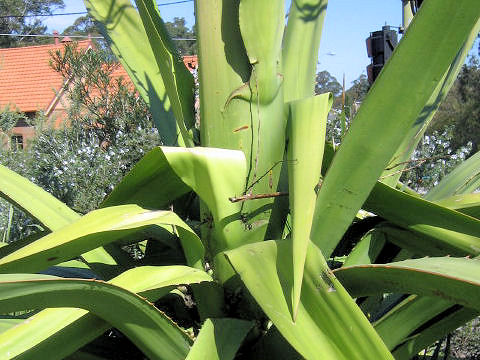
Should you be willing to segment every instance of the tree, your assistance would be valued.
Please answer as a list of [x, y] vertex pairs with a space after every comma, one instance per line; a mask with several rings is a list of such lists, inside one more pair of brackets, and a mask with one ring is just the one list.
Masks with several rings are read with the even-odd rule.
[[339, 96], [342, 90], [342, 87], [335, 77], [331, 75], [328, 71], [322, 71], [316, 74], [315, 93], [320, 94], [330, 92], [335, 96]]
[[[350, 126], [352, 120], [359, 109], [363, 100], [366, 96], [370, 87], [367, 77], [363, 74], [353, 81], [353, 85], [349, 89], [345, 91], [345, 97], [337, 96], [334, 100], [331, 112], [329, 114], [327, 121], [327, 139], [332, 139], [333, 143], [340, 144], [346, 132]], [[335, 86], [329, 91], [336, 95], [334, 91], [336, 86]], [[343, 91], [342, 86], [339, 91]], [[318, 82], [318, 73], [317, 75], [317, 84]]]
[[63, 32], [68, 35], [88, 35], [97, 36], [101, 34], [97, 29], [93, 20], [89, 14], [79, 17], [75, 20], [73, 24], [65, 28]]
[[135, 94], [135, 90], [127, 82], [125, 78], [114, 75], [121, 65], [112, 57], [110, 52], [99, 49], [95, 49], [84, 51], [79, 50], [75, 45], [65, 47], [63, 51], [57, 50], [52, 56], [51, 65], [53, 69], [61, 74], [65, 80], [68, 100], [70, 104], [68, 111], [68, 120], [74, 125], [79, 124], [95, 133], [100, 145], [107, 146], [116, 143], [118, 134], [134, 134], [135, 129], [148, 129], [152, 127], [151, 115], [144, 101]]
[[[284, 0], [199, 1], [195, 2], [199, 45], [200, 147], [194, 147], [194, 81], [171, 42], [154, 2], [138, 0], [135, 9], [128, 0], [91, 0], [86, 3], [92, 15], [105, 26], [117, 56], [131, 70], [139, 92], [153, 111], [167, 114], [157, 126], [166, 146], [154, 149], [143, 158], [102, 203], [99, 209], [81, 216], [9, 170], [0, 167], [0, 191], [38, 217], [53, 232], [26, 246], [1, 250], [10, 254], [0, 259], [0, 271], [8, 273], [0, 283], [5, 299], [1, 304], [4, 312], [55, 306], [62, 308], [42, 311], [14, 330], [1, 333], [15, 354], [68, 356], [112, 326], [118, 329], [151, 359], [279, 358], [374, 359], [408, 359], [478, 313], [479, 263], [464, 256], [479, 256], [478, 214], [455, 196], [474, 200], [470, 193], [480, 184], [470, 176], [479, 172], [474, 156], [463, 163], [424, 197], [398, 184], [397, 170], [405, 167], [401, 156], [410, 157], [431, 113], [436, 110], [429, 100], [445, 96], [439, 89], [449, 88], [461, 65], [451, 59], [463, 59], [479, 29], [480, 5], [477, 0], [425, 2], [372, 91], [367, 96], [337, 151], [325, 144], [326, 117], [331, 105], [330, 93], [314, 96], [316, 61], [327, 1], [292, 1], [286, 28]], [[53, 265], [84, 266], [108, 281], [44, 278], [34, 273]], [[135, 243], [143, 250], [141, 260], [121, 257], [123, 245]], [[35, 345], [26, 334], [48, 323], [50, 331]], [[167, 309], [158, 299], [169, 293], [181, 300]], [[167, 251], [175, 255], [175, 265], [157, 265]], [[85, 262], [71, 261], [79, 255]], [[64, 344], [59, 355], [58, 340]], [[21, 182], [23, 193], [14, 186]]]
[[[13, 151], [8, 148], [0, 149], [0, 163], [27, 177], [70, 207], [81, 213], [86, 213], [96, 208], [104, 198], [139, 159], [150, 149], [159, 144], [158, 134], [153, 125], [151, 116], [145, 103], [126, 82], [123, 78], [114, 78], [111, 73], [120, 65], [112, 60], [110, 54], [100, 49], [93, 49], [85, 53], [73, 45], [66, 46], [64, 50], [52, 54], [52, 67], [70, 81], [64, 96], [67, 104], [68, 115], [65, 126], [60, 129], [53, 129], [47, 124], [48, 120], [39, 116], [32, 121], [36, 128], [36, 136], [24, 151]], [[27, 216], [19, 208], [14, 208], [14, 220], [8, 236], [8, 242], [14, 241], [33, 233], [38, 222]], [[27, 120], [23, 114], [5, 110], [0, 115], [0, 131], [7, 134], [19, 119]], [[0, 236], [7, 229], [9, 208], [3, 201], [0, 205]]]
[[406, 184], [417, 192], [424, 194], [433, 188], [449, 173], [460, 164], [465, 161], [471, 151], [471, 145], [467, 144], [461, 148], [453, 149], [451, 145], [453, 139], [453, 127], [449, 126], [442, 131], [435, 131], [423, 137], [414, 153], [412, 158], [407, 167], [407, 170], [402, 174], [401, 181]]
[[43, 43], [48, 40], [36, 37], [26, 37], [21, 35], [30, 34], [44, 34], [47, 28], [42, 23], [42, 19], [39, 15], [51, 14], [57, 9], [63, 8], [64, 4], [63, 0], [40, 0], [36, 1], [24, 0], [3, 0], [0, 4], [0, 14], [3, 14], [0, 18], [0, 33], [15, 34], [20, 36], [0, 36], [0, 48], [4, 48], [22, 46]]
[[346, 91], [346, 94], [349, 99], [352, 103], [360, 103], [363, 101], [367, 94], [369, 89], [370, 89], [370, 85], [366, 76], [367, 75], [361, 74], [357, 79], [353, 81], [353, 85]]
[[455, 151], [471, 143], [471, 150], [468, 156], [471, 156], [479, 151], [480, 137], [480, 90], [480, 65], [477, 58], [473, 57], [463, 67], [452, 89], [436, 115], [432, 125], [429, 130], [430, 132], [437, 131], [443, 131], [445, 128], [453, 126], [453, 134], [451, 144], [452, 151]]
[[[196, 35], [195, 32], [195, 28], [190, 29], [186, 26], [186, 22], [184, 18], [175, 17], [172, 22], [166, 22], [165, 26], [168, 32], [172, 38], [181, 39], [195, 39]], [[183, 56], [188, 55], [193, 55], [197, 53], [197, 48], [196, 41], [188, 40], [175, 40], [174, 43], [177, 48], [179, 53]]]

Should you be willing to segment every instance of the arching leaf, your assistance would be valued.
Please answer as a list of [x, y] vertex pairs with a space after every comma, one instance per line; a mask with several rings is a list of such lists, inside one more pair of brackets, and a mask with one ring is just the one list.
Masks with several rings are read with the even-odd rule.
[[[326, 257], [330, 255], [357, 212], [367, 198], [375, 183], [433, 93], [438, 83], [447, 70], [468, 35], [476, 24], [480, 16], [478, 5], [475, 1], [467, 1], [460, 3], [447, 0], [425, 2], [411, 24], [399, 45], [370, 90], [332, 162], [318, 195], [312, 232], [312, 240], [319, 246]], [[441, 28], [442, 35], [439, 39], [437, 35]]]
[[0, 259], [0, 272], [38, 272], [51, 266], [73, 258], [79, 254], [120, 239], [148, 226], [155, 225], [172, 225], [177, 227], [188, 263], [193, 266], [200, 267], [204, 252], [203, 246], [197, 235], [179, 218], [174, 213], [167, 211], [149, 211], [135, 205], [124, 205], [94, 211], [84, 216], [71, 224], [64, 227], [35, 241]]
[[[96, 338], [112, 326], [87, 310], [59, 308], [60, 309], [46, 309], [24, 321], [16, 327], [0, 334], [0, 353], [10, 352], [12, 358], [18, 359], [57, 358], [62, 359]], [[136, 293], [153, 302], [157, 300], [177, 285], [212, 281], [211, 277], [203, 271], [183, 266], [166, 266], [164, 267], [140, 267], [132, 269], [111, 280], [110, 283]], [[57, 347], [60, 342], [63, 347]]]
[[233, 360], [239, 348], [248, 332], [253, 326], [252, 322], [237, 319], [223, 318], [218, 319], [207, 319], [204, 323], [192, 348], [187, 356], [186, 360], [201, 360], [205, 359], [218, 360]]
[[480, 310], [480, 299], [478, 295], [480, 290], [480, 260], [463, 258], [440, 257], [442, 258], [426, 258], [407, 260], [386, 264], [361, 265], [334, 270], [335, 274], [351, 295], [355, 297], [390, 292], [404, 293], [438, 297], [473, 309]]
[[0, 278], [0, 303], [2, 311], [9, 312], [35, 308], [52, 307], [79, 307], [90, 311], [120, 330], [136, 344], [146, 355], [153, 359], [177, 359], [185, 357], [188, 353], [191, 340], [178, 326], [146, 300], [122, 288], [103, 282], [92, 280], [48, 279], [42, 278], [32, 280], [30, 275], [26, 280], [19, 280], [17, 274], [2, 274]]

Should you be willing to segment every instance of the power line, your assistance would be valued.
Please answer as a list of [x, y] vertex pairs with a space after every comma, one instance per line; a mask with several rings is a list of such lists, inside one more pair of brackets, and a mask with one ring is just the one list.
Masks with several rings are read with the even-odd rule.
[[[59, 34], [58, 35], [52, 34], [16, 34], [0, 33], [0, 36], [26, 37], [36, 37], [51, 38], [60, 37], [81, 38], [102, 39], [105, 37], [101, 36], [77, 35]], [[172, 38], [172, 40], [179, 41], [196, 41], [196, 38]]]
[[[80, 12], [58, 13], [49, 14], [23, 15], [2, 15], [1, 14], [0, 19], [9, 18], [19, 18], [40, 17], [46, 17], [61, 16], [82, 15], [89, 14], [87, 13], [89, 12], [85, 11], [84, 12]], [[157, 4], [158, 7], [172, 5], [180, 4], [185, 3], [192, 2], [195, 0], [179, 0], [179, 1]]]
[[195, 1], [193, 0], [179, 0], [181, 1], [168, 2], [170, 3], [157, 4], [159, 7], [162, 6], [172, 5], [184, 3], [191, 2]]
[[0, 18], [21, 18], [38, 17], [42, 17], [61, 16], [67, 16], [76, 15], [87, 14], [88, 12], [84, 11], [86, 12], [75, 12], [63, 13], [47, 14], [27, 15], [1, 15]]
[[81, 38], [104, 39], [103, 38], [103, 36], [98, 36], [78, 35], [67, 35], [39, 34], [16, 34], [0, 33], [0, 36], [4, 36], [23, 37], [40, 37], [49, 38], [60, 37]]

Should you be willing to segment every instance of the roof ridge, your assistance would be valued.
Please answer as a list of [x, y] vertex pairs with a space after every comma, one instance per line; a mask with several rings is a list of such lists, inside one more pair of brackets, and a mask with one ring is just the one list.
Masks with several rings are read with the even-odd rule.
[[[7, 51], [23, 50], [28, 49], [44, 47], [57, 47], [62, 46], [60, 45], [66, 46], [66, 44], [70, 43], [70, 41], [66, 43], [59, 42], [61, 43], [57, 44], [53, 43], [48, 44], [36, 45], [18, 47], [6, 48], [0, 48], [0, 52]], [[91, 39], [85, 39], [87, 40], [82, 40], [77, 41], [75, 40], [71, 42], [78, 43], [91, 43]]]

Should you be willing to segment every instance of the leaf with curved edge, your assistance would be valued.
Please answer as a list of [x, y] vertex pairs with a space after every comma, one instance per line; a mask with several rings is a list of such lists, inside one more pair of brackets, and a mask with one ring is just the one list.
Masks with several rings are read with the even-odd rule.
[[136, 204], [146, 208], [159, 209], [163, 209], [170, 205], [174, 200], [190, 191], [190, 187], [182, 181], [169, 164], [169, 159], [163, 152], [161, 147], [156, 147], [150, 151], [138, 162], [135, 165], [105, 199], [99, 207], [104, 207], [128, 204]]
[[247, 99], [251, 97], [250, 90], [259, 103], [267, 104], [273, 101], [279, 90], [283, 79], [279, 72], [279, 62], [281, 54], [282, 42], [284, 26], [284, 9], [285, 3], [282, 1], [260, 0], [240, 0], [239, 9], [239, 22], [240, 30], [249, 61], [253, 68], [251, 75]]
[[[250, 81], [252, 68], [246, 53], [239, 25], [239, 13], [240, 1], [210, 0], [212, 1], [197, 1], [195, 5], [199, 45], [199, 60], [201, 128], [201, 142], [205, 146], [240, 150], [244, 152], [247, 160], [247, 179], [242, 190], [231, 197], [249, 194], [269, 194], [276, 191], [282, 162], [285, 151], [285, 130], [288, 113], [284, 103], [283, 86], [280, 86], [274, 99], [267, 104], [249, 97], [256, 88], [256, 81]], [[242, 213], [246, 215], [246, 233], [245, 240], [250, 241], [252, 235], [260, 239], [264, 237], [271, 212], [273, 197], [242, 202]], [[280, 1], [270, 2], [263, 1], [257, 6], [268, 7], [267, 12], [283, 23], [283, 15], [278, 12]], [[266, 22], [265, 26], [269, 28], [279, 26], [262, 15], [253, 14], [251, 21], [263, 26], [257, 22]], [[269, 67], [274, 68], [276, 59], [265, 59], [270, 63]], [[248, 34], [255, 38], [248, 41], [255, 42], [259, 40], [258, 34]], [[257, 2], [250, 1], [247, 7], [255, 7]], [[248, 25], [250, 19], [245, 16], [244, 23]]]
[[364, 235], [349, 254], [343, 265], [344, 267], [349, 266], [363, 264], [368, 264], [373, 263], [380, 253], [386, 242], [385, 236], [381, 233], [375, 230], [373, 230]]
[[134, 268], [123, 273], [110, 281], [109, 283], [125, 288], [132, 292], [139, 293], [143, 296], [149, 299], [155, 300], [161, 297], [171, 290], [172, 286], [184, 284], [191, 284], [214, 280], [205, 271], [190, 267], [178, 265], [171, 266], [146, 266]]
[[151, 47], [167, 93], [171, 103], [173, 112], [177, 121], [177, 126], [180, 131], [184, 145], [190, 147], [194, 146], [193, 139], [188, 130], [194, 127], [195, 123], [194, 116], [194, 82], [192, 74], [187, 70], [174, 45], [161, 18], [155, 0], [135, 0], [145, 30]]
[[473, 194], [468, 194], [456, 195], [446, 198], [439, 200], [433, 202], [441, 206], [449, 208], [471, 216], [480, 219], [480, 193], [475, 193]]
[[[391, 351], [412, 333], [422, 332], [422, 336], [425, 331], [430, 331], [424, 327], [433, 321], [439, 321], [450, 313], [445, 313], [452, 306], [451, 302], [446, 301], [435, 298], [418, 296], [414, 295], [404, 300], [398, 304], [374, 323], [375, 328]], [[442, 247], [439, 251], [433, 246], [420, 237], [409, 231], [389, 225], [386, 223], [378, 226], [369, 234], [363, 238], [348, 257], [343, 266], [347, 267], [375, 262], [376, 256], [378, 250], [376, 245], [382, 245], [375, 242], [370, 247], [363, 250], [364, 253], [360, 253], [360, 247], [366, 246], [371, 237], [377, 238], [383, 243], [387, 240], [410, 251], [414, 254], [445, 254], [445, 247]], [[381, 307], [389, 308], [387, 303], [383, 300]], [[361, 257], [367, 252], [372, 256]], [[352, 258], [352, 254], [358, 254]], [[377, 303], [376, 309], [380, 308]], [[455, 252], [454, 248], [450, 253]], [[428, 342], [424, 347], [430, 344]], [[366, 303], [363, 301], [362, 306]], [[417, 352], [421, 350], [420, 347]]]
[[374, 323], [375, 329], [390, 350], [393, 350], [396, 346], [420, 327], [436, 316], [452, 306], [451, 302], [444, 300], [428, 297], [421, 297], [412, 295], [398, 304], [391, 310]]
[[[479, 282], [478, 270], [462, 268], [463, 263], [471, 261], [466, 259], [441, 258], [437, 259], [427, 259], [409, 260], [383, 265], [368, 265], [345, 268], [346, 273], [342, 273], [343, 269], [334, 271], [337, 276], [348, 289], [353, 291], [353, 295], [361, 295], [351, 287], [357, 288], [370, 287], [370, 282], [375, 283], [378, 288], [374, 293], [395, 292], [418, 293], [426, 296], [411, 296], [399, 304], [374, 324], [377, 331], [389, 348], [393, 350], [407, 338], [414, 334], [408, 341], [409, 345], [401, 345], [402, 351], [407, 351], [411, 354], [409, 358], [441, 336], [449, 332], [437, 324], [445, 324], [455, 310], [452, 306], [457, 299], [452, 296], [463, 296], [468, 299], [478, 293], [478, 287]], [[464, 295], [461, 290], [452, 290], [448, 285], [448, 281], [460, 283], [463, 281], [467, 286], [472, 285], [471, 279], [466, 278], [471, 274], [475, 277], [475, 270], [477, 275], [477, 289], [472, 291], [470, 295]], [[358, 268], [369, 269], [379, 267], [391, 273], [380, 274], [375, 271], [353, 275]], [[442, 276], [446, 279], [441, 285], [439, 279], [437, 283], [429, 277]], [[461, 321], [455, 320], [456, 327], [450, 328], [453, 330], [467, 320], [463, 316]], [[480, 262], [475, 261], [466, 265], [480, 266]], [[396, 272], [404, 271], [403, 278], [400, 280], [400, 274], [391, 274]], [[405, 287], [397, 286], [398, 282], [409, 283]], [[416, 271], [420, 274], [411, 275], [411, 271]], [[468, 310], [469, 316], [473, 317], [472, 310]], [[425, 278], [419, 279], [423, 271]], [[412, 345], [416, 351], [410, 353]], [[440, 296], [442, 298], [433, 298], [428, 296]], [[433, 263], [425, 265], [423, 261]], [[417, 269], [413, 267], [420, 264]], [[367, 292], [372, 293], [370, 288]], [[394, 355], [398, 358], [395, 350]], [[448, 263], [441, 262], [444, 260]]]
[[76, 220], [81, 216], [71, 209], [52, 195], [31, 182], [25, 178], [10, 170], [2, 165], [0, 165], [0, 196], [9, 202], [15, 205], [33, 217], [49, 229], [55, 230], [67, 225]]
[[288, 21], [285, 32], [282, 58], [284, 73], [284, 95], [285, 101], [290, 101], [312, 96], [315, 85], [315, 75], [317, 67], [317, 61], [324, 20], [327, 8], [327, 0], [298, 0], [292, 1], [288, 15]]
[[291, 113], [289, 131], [289, 140], [287, 154], [287, 160], [289, 180], [289, 193], [290, 211], [292, 219], [293, 259], [293, 286], [291, 298], [293, 311], [292, 315], [295, 320], [299, 304], [305, 260], [307, 252], [316, 198], [316, 190], [320, 179], [325, 137], [327, 116], [333, 101], [332, 95], [329, 93], [300, 100], [290, 103]]
[[362, 265], [337, 269], [333, 272], [353, 297], [369, 295], [379, 293], [394, 292], [434, 296], [474, 309], [480, 310], [480, 299], [478, 295], [480, 290], [480, 260], [461, 258], [442, 257], [440, 258], [426, 258], [407, 260], [386, 264]]
[[[57, 230], [79, 219], [79, 215], [63, 203], [41, 188], [28, 180], [5, 167], [0, 164], [0, 196], [10, 202], [14, 204], [36, 219], [42, 224], [52, 231]], [[118, 263], [102, 248], [95, 248], [81, 255], [91, 266], [93, 270], [103, 277], [111, 277], [110, 275], [114, 274]]]
[[79, 260], [71, 260], [48, 268], [40, 272], [42, 274], [50, 275], [65, 278], [74, 278], [91, 279], [96, 278], [99, 276], [90, 270], [92, 269], [83, 262]]
[[180, 179], [186, 184], [205, 202], [213, 216], [215, 239], [219, 242], [215, 244], [209, 244], [215, 253], [227, 248], [233, 248], [239, 246], [245, 239], [244, 226], [240, 218], [241, 204], [229, 202], [229, 198], [241, 194], [244, 190], [247, 171], [245, 157], [242, 151], [208, 148], [187, 148], [161, 147], [171, 167]]
[[[111, 327], [108, 323], [85, 310], [79, 309], [46, 309], [33, 316], [18, 326], [0, 335], [0, 354], [10, 352], [11, 357], [19, 360], [45, 358], [51, 359], [55, 358], [62, 359], [93, 340]], [[179, 284], [191, 284], [212, 281], [211, 277], [204, 271], [183, 266], [167, 266], [163, 267], [140, 267], [129, 270], [109, 282], [145, 297], [150, 301], [155, 301]], [[39, 354], [50, 354], [47, 356], [39, 356]], [[57, 347], [60, 342], [63, 347]]]
[[[147, 35], [139, 15], [129, 0], [117, 0], [113, 1], [97, 0], [83, 0], [90, 16], [95, 19], [99, 30], [108, 42], [110, 47], [125, 69], [142, 97], [148, 105], [151, 111], [155, 124], [158, 129], [163, 143], [172, 146], [177, 144], [177, 131], [175, 118], [171, 110], [170, 101], [167, 96], [164, 83], [159, 73], [157, 63]], [[140, 51], [132, 51], [135, 49], [143, 49]]]
[[[215, 236], [214, 241], [208, 240], [209, 250], [214, 254], [224, 248], [230, 246], [234, 247], [245, 241], [255, 241], [255, 237], [250, 234], [246, 237], [245, 227], [240, 218], [241, 203], [232, 203], [227, 199], [243, 192], [245, 184], [246, 170], [246, 163], [244, 154], [240, 151], [208, 148], [195, 148], [161, 147], [151, 151], [133, 168], [105, 201], [102, 206], [127, 203], [135, 203], [144, 207], [160, 208], [167, 205], [180, 196], [191, 190], [195, 191], [207, 205], [213, 215], [213, 219], [206, 219], [208, 231], [211, 231], [211, 224], [215, 224], [214, 232]], [[210, 309], [220, 310], [216, 307], [208, 307], [205, 305], [212, 302], [212, 292], [204, 296], [204, 289], [194, 289], [194, 293], [198, 299], [199, 311], [202, 318], [206, 315], [210, 317], [216, 317], [220, 314], [205, 314]], [[188, 243], [182, 243], [185, 251], [196, 251], [187, 249]], [[224, 299], [219, 295], [218, 301]], [[210, 299], [204, 302], [205, 297]]]
[[297, 360], [302, 358], [298, 352], [288, 343], [275, 326], [271, 326], [266, 332], [253, 346], [246, 350], [246, 355], [248, 359], [255, 360], [273, 359], [292, 360]]
[[477, 153], [461, 163], [424, 196], [424, 199], [432, 201], [434, 200], [438, 200], [459, 194], [466, 194], [480, 187], [480, 152]]
[[[436, 298], [412, 295], [408, 297], [374, 323], [375, 328], [390, 350], [394, 350], [395, 359], [404, 358], [406, 353], [410, 354], [407, 359], [411, 358], [421, 350], [425, 348], [436, 340], [441, 338], [457, 328], [475, 316], [478, 312], [474, 310], [463, 308], [458, 305], [454, 305], [450, 302]], [[402, 357], [398, 357], [400, 353], [403, 353]]]
[[214, 360], [227, 360], [234, 359], [235, 355], [247, 334], [253, 326], [253, 322], [236, 319], [224, 318], [217, 319], [208, 319], [204, 322], [196, 340], [186, 359], [187, 360], [201, 360], [205, 359]]
[[197, 235], [174, 213], [167, 211], [150, 211], [134, 205], [125, 205], [93, 211], [71, 224], [41, 238], [0, 259], [0, 273], [10, 272], [37, 272], [64, 261], [74, 258], [78, 254], [125, 237], [147, 226], [154, 225], [172, 225], [176, 226], [189, 265], [201, 268], [204, 251], [203, 246]]
[[51, 307], [76, 307], [88, 310], [117, 328], [142, 350], [146, 355], [153, 359], [183, 359], [188, 353], [191, 340], [180, 328], [161, 312], [145, 299], [118, 286], [94, 280], [48, 279], [41, 277], [34, 279], [28, 277], [24, 280], [19, 280], [17, 274], [2, 274], [0, 278], [0, 304], [2, 311], [9, 312], [35, 308]]
[[320, 357], [335, 359], [392, 359], [390, 354], [364, 315], [331, 272], [317, 247], [311, 243], [307, 255], [302, 286], [301, 299], [296, 321], [292, 322], [290, 304], [290, 287], [292, 276], [292, 266], [287, 266], [292, 260], [291, 242], [287, 240], [280, 241], [267, 241], [243, 246], [225, 253], [231, 263], [252, 295], [287, 341], [305, 358], [314, 359]]
[[[475, 0], [470, 0], [459, 3], [448, 0], [426, 1], [411, 24], [399, 45], [370, 90], [332, 162], [318, 195], [311, 238], [321, 249], [324, 256], [329, 257], [359, 209], [368, 196], [376, 181], [435, 90], [439, 80], [445, 73], [468, 35], [476, 24], [480, 16], [480, 4]], [[436, 36], [441, 28], [442, 35], [440, 39]]]
[[446, 256], [450, 255], [455, 256], [465, 256], [465, 251], [460, 249], [457, 247], [446, 242], [442, 242], [438, 241], [434, 238], [428, 238], [422, 235], [386, 222], [375, 227], [375, 231], [385, 238], [389, 242], [407, 251], [412, 255], [416, 255], [416, 257], [423, 256]]
[[421, 332], [421, 333], [412, 335], [409, 339], [395, 349], [393, 352], [395, 359], [402, 360], [408, 360], [413, 358], [419, 352], [439, 339], [447, 335], [474, 318], [478, 315], [478, 311], [466, 308], [462, 308], [456, 312], [447, 316]]
[[191, 190], [197, 193], [206, 204], [211, 212], [216, 226], [214, 230], [217, 235], [218, 244], [211, 244], [212, 249], [215, 253], [227, 247], [237, 247], [245, 237], [243, 224], [240, 219], [241, 203], [231, 203], [228, 198], [241, 195], [245, 187], [245, 179], [247, 173], [245, 155], [240, 151], [211, 148], [200, 148], [160, 147], [149, 152], [127, 175], [104, 202], [101, 206], [106, 206], [129, 203], [134, 203], [145, 207], [160, 208], [169, 204], [175, 199]]
[[378, 182], [363, 206], [364, 209], [375, 213], [395, 224], [411, 231], [420, 236], [427, 247], [431, 244], [441, 250], [443, 246], [446, 251], [456, 250], [455, 255], [475, 255], [480, 253], [480, 221], [471, 217], [408, 194], [404, 193]]
[[[461, 164], [436, 187], [431, 190], [424, 198], [431, 200], [439, 199], [435, 203], [441, 206], [450, 208], [475, 217], [479, 217], [478, 194], [468, 194], [468, 192], [474, 190], [479, 184], [475, 175], [478, 168], [478, 163], [480, 152], [472, 158]], [[456, 249], [448, 248], [450, 244], [446, 244], [437, 249], [438, 243], [427, 242], [404, 230], [388, 227], [381, 227], [381, 231], [387, 233], [389, 240], [404, 248], [408, 248], [418, 254], [427, 254], [436, 255], [438, 249], [443, 254], [451, 254], [456, 252]], [[402, 354], [403, 357], [409, 358], [442, 335], [446, 335], [447, 331], [443, 332], [441, 327], [433, 324], [432, 329], [427, 329], [417, 336], [409, 340], [395, 351], [395, 355]], [[421, 321], [425, 322], [438, 314], [431, 315], [426, 311], [414, 311], [409, 321]], [[385, 334], [389, 333], [388, 329], [392, 328], [396, 329], [406, 324], [403, 320], [397, 322], [395, 317], [387, 320]], [[417, 298], [414, 303], [418, 301], [427, 309], [436, 309], [436, 303], [431, 299]], [[394, 339], [398, 342], [402, 338], [398, 336]], [[453, 324], [461, 325], [458, 320]], [[462, 195], [453, 195], [457, 192]], [[449, 306], [444, 306], [445, 311]], [[444, 319], [439, 322], [443, 323]]]
[[440, 105], [446, 97], [452, 86], [457, 78], [469, 52], [480, 31], [480, 22], [479, 20], [472, 30], [450, 66], [437, 86], [432, 95], [420, 113], [417, 119], [394, 154], [387, 169], [381, 175], [382, 182], [392, 187], [396, 185], [413, 153]]

